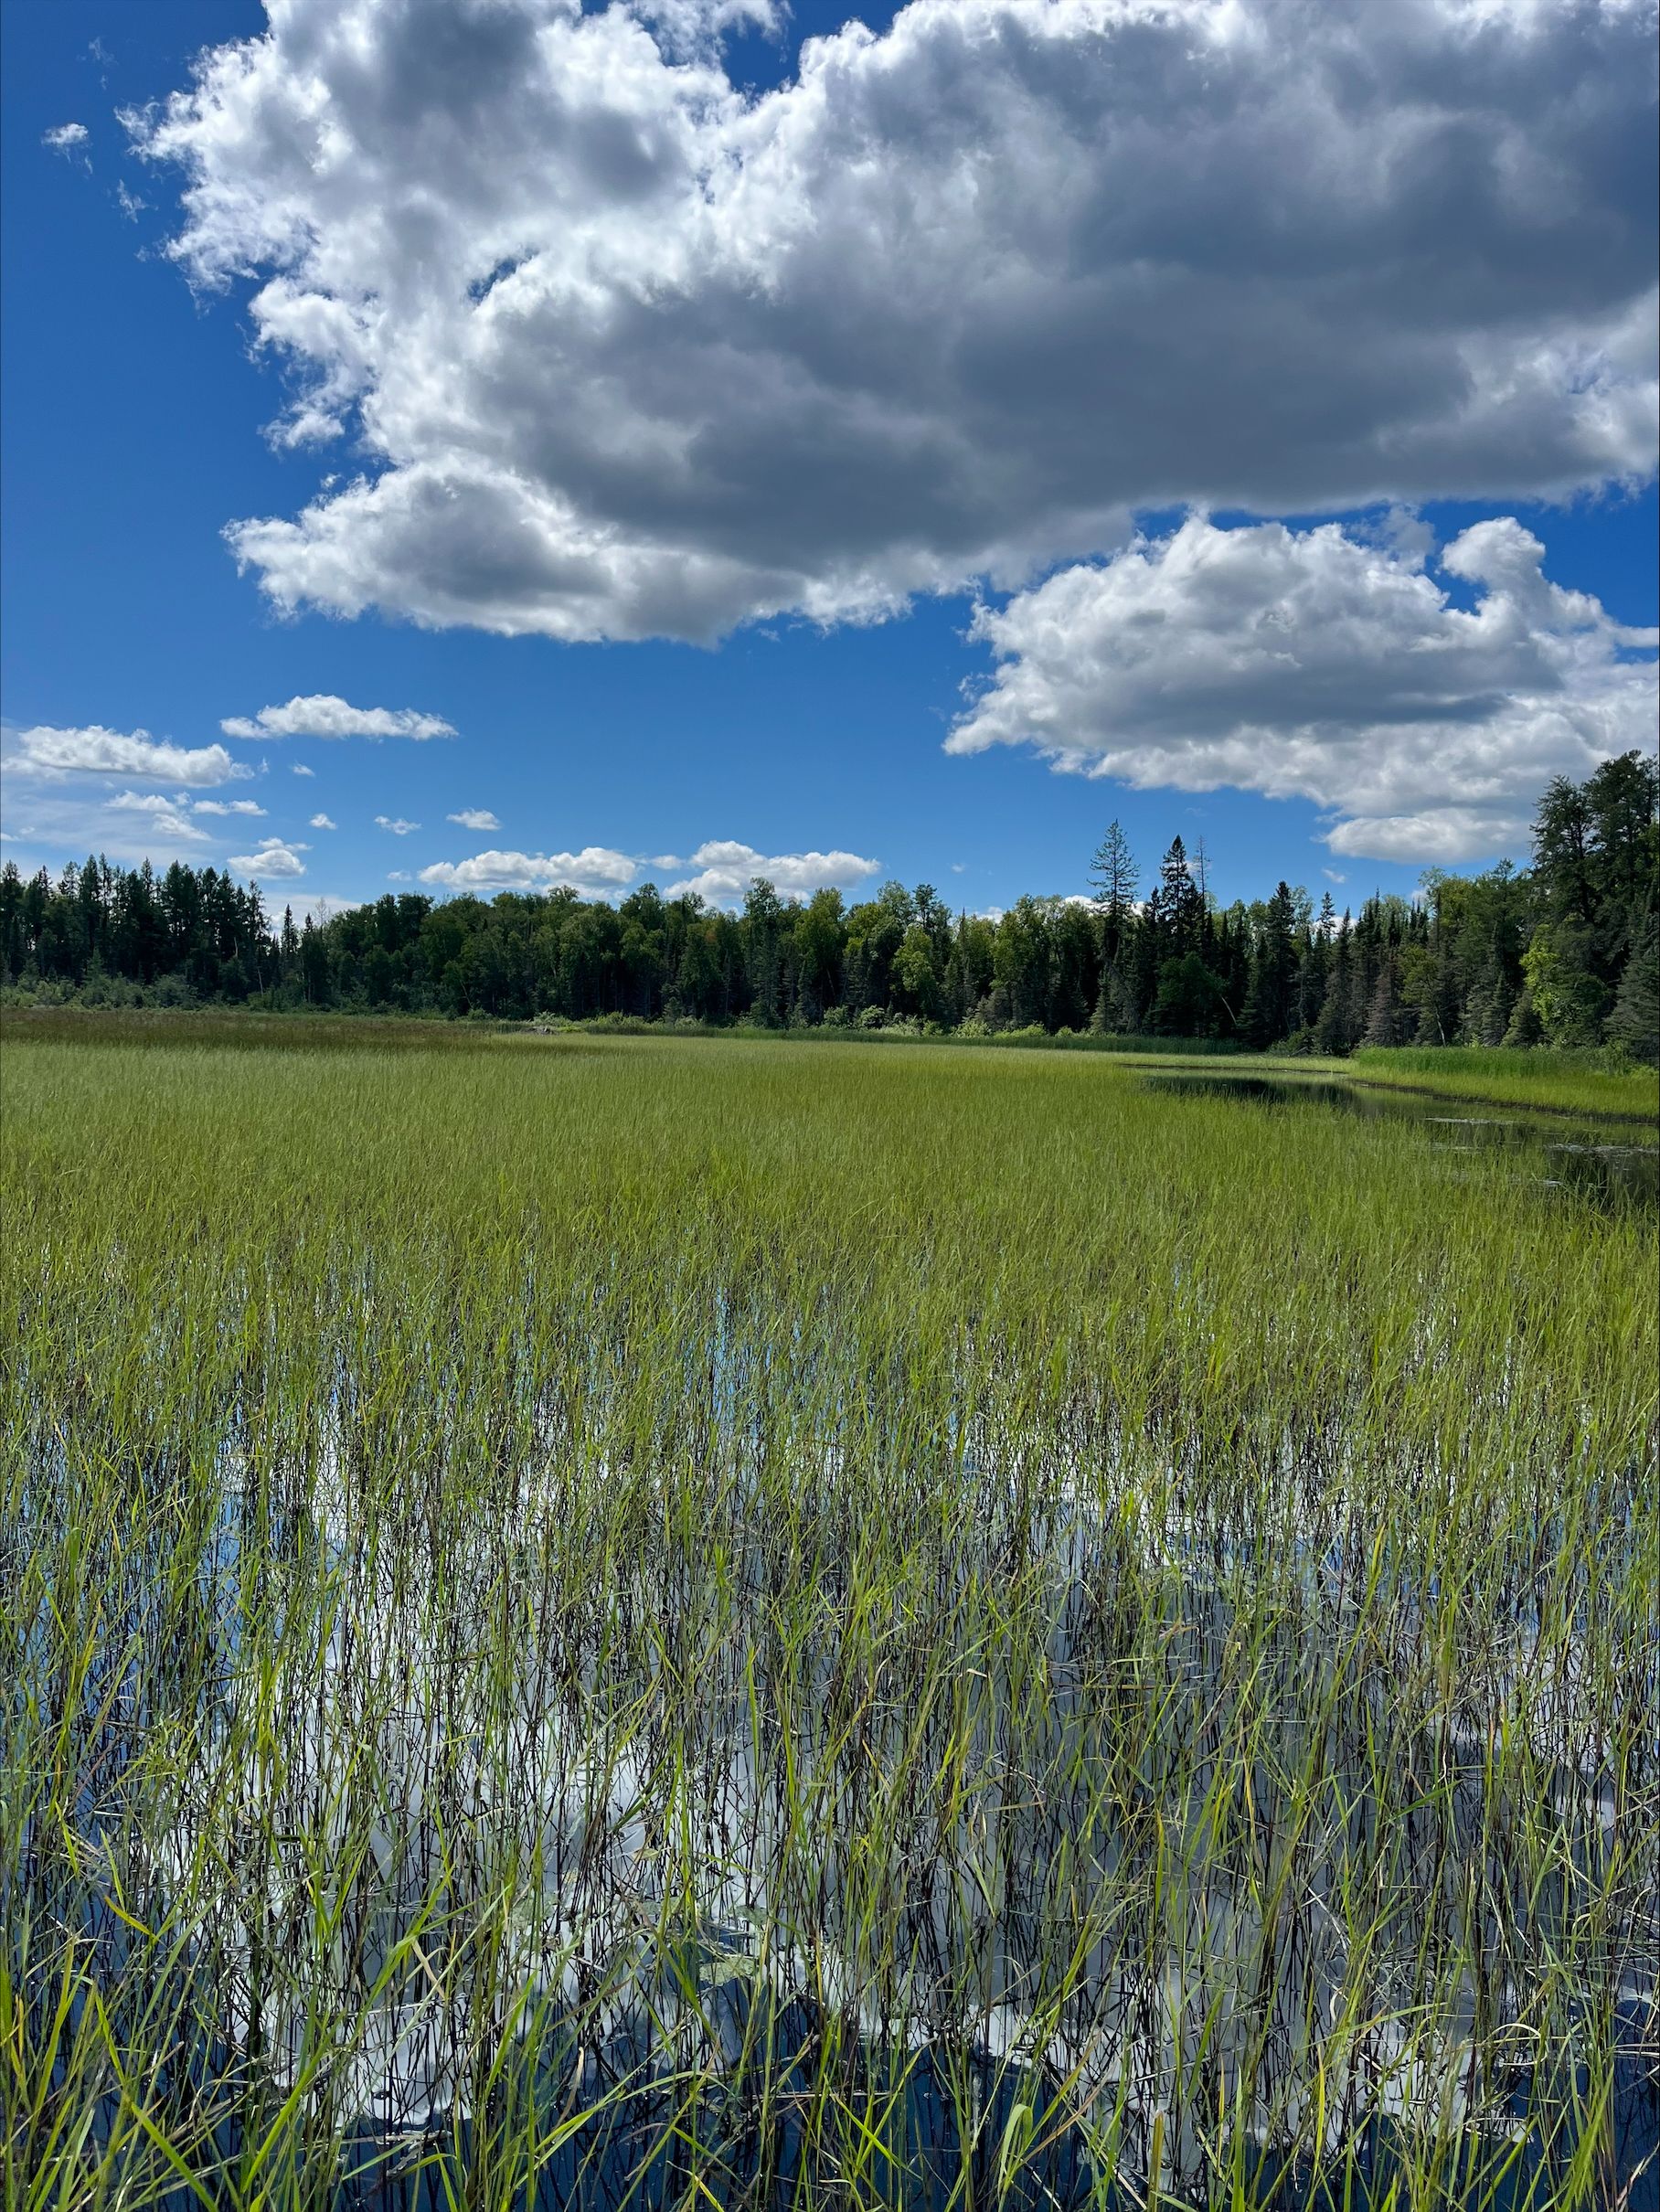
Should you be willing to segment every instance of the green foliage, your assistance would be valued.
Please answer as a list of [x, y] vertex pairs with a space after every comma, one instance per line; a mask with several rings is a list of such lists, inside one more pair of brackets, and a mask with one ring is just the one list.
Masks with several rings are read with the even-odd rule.
[[1593, 967], [1593, 932], [1591, 925], [1571, 912], [1540, 923], [1521, 959], [1527, 991], [1547, 1044], [1579, 1048], [1595, 1044], [1601, 1036], [1610, 994]]
[[1193, 1037], [1209, 1036], [1224, 1024], [1227, 1015], [1221, 979], [1209, 969], [1196, 951], [1161, 962], [1153, 1013], [1153, 1028], [1162, 1034]]

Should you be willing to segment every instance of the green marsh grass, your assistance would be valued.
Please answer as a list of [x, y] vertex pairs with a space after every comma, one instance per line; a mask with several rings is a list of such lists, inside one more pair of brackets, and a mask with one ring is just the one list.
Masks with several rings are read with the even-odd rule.
[[1438, 1151], [1411, 1122], [1159, 1094], [1108, 1057], [430, 1033], [319, 1023], [279, 1050], [234, 1032], [9, 1026], [1, 1062], [6, 1348], [0, 1600], [7, 1688], [0, 1774], [0, 2111], [8, 2207], [306, 2207], [397, 2206], [1162, 2204], [1549, 2207], [1653, 2202], [1660, 1784], [1655, 1217], [1552, 1186], [1513, 1154]]
[[1461, 1096], [1502, 1104], [1645, 1122], [1651, 1128], [1660, 1115], [1660, 1071], [1601, 1050], [1552, 1052], [1503, 1048], [1361, 1048], [1346, 1061], [1322, 1061], [1316, 1064], [1368, 1083], [1422, 1088], [1444, 1096]]

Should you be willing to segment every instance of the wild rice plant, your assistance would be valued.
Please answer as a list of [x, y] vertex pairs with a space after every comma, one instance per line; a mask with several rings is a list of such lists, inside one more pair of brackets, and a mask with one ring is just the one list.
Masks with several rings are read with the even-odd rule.
[[478, 1036], [436, 1048], [320, 1024], [282, 1048], [9, 1034], [0, 1062], [4, 1137], [0, 2104], [7, 2207], [855, 2207], [1652, 2206], [1660, 2061], [1660, 1588], [1654, 1211], [1551, 1180], [1516, 1151], [1439, 1147], [1410, 1122], [1157, 1093], [1108, 1058]]

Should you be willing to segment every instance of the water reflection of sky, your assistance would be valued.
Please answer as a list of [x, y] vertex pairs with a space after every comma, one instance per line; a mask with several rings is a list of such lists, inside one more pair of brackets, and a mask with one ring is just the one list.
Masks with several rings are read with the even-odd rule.
[[[293, 1574], [281, 1753], [259, 1772], [212, 1778], [214, 1760], [256, 1733], [243, 1647], [236, 1517], [256, 1507], [234, 1452], [220, 1462], [227, 1503], [202, 1550], [201, 1593], [225, 1666], [203, 1771], [152, 1866], [152, 1895], [188, 1897], [184, 1934], [212, 1985], [215, 2043], [196, 2063], [233, 2070], [249, 2044], [255, 1944], [314, 1925], [319, 1871], [351, 1866], [330, 1941], [302, 1935], [292, 1979], [260, 2009], [261, 2059], [284, 2087], [303, 2079], [321, 2008], [356, 2025], [330, 2084], [355, 2113], [362, 2151], [472, 2126], [467, 2049], [503, 2032], [399, 1950], [474, 1942], [504, 1864], [521, 1869], [496, 1930], [498, 1979], [525, 2006], [521, 2052], [551, 2105], [594, 2117], [549, 2163], [545, 2204], [623, 2202], [644, 2158], [654, 2203], [676, 2186], [664, 2116], [692, 2078], [740, 2175], [749, 2156], [739, 2120], [764, 2048], [773, 2099], [807, 2096], [825, 2019], [841, 2022], [872, 2079], [889, 2079], [912, 2176], [903, 2201], [945, 2210], [952, 2175], [985, 2148], [984, 2115], [1059, 2100], [1051, 2143], [1011, 2201], [1088, 2203], [1108, 2136], [1127, 2174], [1144, 2170], [1156, 2120], [1168, 2187], [1203, 2195], [1208, 2109], [1190, 2079], [1200, 2052], [1207, 2097], [1252, 2100], [1257, 2153], [1316, 2205], [1291, 2145], [1351, 2146], [1383, 2192], [1395, 2144], [1431, 2122], [1515, 2164], [1491, 2207], [1523, 2207], [1548, 2167], [1539, 2109], [1572, 2109], [1560, 2069], [1599, 2017], [1617, 2053], [1610, 2127], [1633, 2173], [1655, 2147], [1655, 1896], [1632, 1897], [1606, 1948], [1613, 1988], [1570, 1987], [1564, 2040], [1539, 2045], [1535, 1972], [1574, 1951], [1583, 1898], [1600, 1894], [1620, 1832], [1655, 1813], [1607, 1762], [1575, 1652], [1518, 1623], [1434, 1695], [1432, 1595], [1411, 1579], [1365, 1586], [1347, 1543], [1314, 1526], [1265, 1558], [1250, 1528], [1152, 1515], [1129, 1497], [1103, 1518], [1099, 1468], [1055, 1466], [1038, 1488], [1006, 1482], [1007, 1443], [976, 1437], [964, 1456], [994, 1507], [940, 1561], [948, 1619], [1002, 1556], [1017, 1509], [1039, 1558], [1046, 1694], [1033, 1700], [995, 1650], [964, 1649], [958, 1810], [942, 1819], [902, 1788], [931, 1740], [898, 1683], [876, 1696], [855, 1752], [836, 1712], [843, 1623], [828, 1590], [820, 1632], [780, 1675], [765, 1644], [771, 1565], [758, 1530], [740, 1558], [729, 1645], [703, 1697], [695, 1741], [665, 1683], [593, 1656], [552, 1685], [533, 1600], [513, 1673], [496, 1679], [442, 1624], [490, 1619], [508, 1587], [525, 1595], [545, 1526], [606, 1468], [527, 1470], [514, 1523], [463, 1536], [437, 1588], [420, 1543], [361, 1541], [360, 1473], [339, 1437], [282, 1492]], [[1485, 1988], [1461, 1969], [1424, 1977], [1422, 1939], [1451, 1865], [1490, 1887], [1508, 1951]], [[1319, 1818], [1296, 1848], [1294, 1912], [1265, 1927], [1275, 1868], [1252, 1857], [1236, 1799], [1272, 1833], [1317, 1717], [1326, 1732]], [[1378, 1849], [1403, 1850], [1394, 1792], [1422, 1792], [1424, 1832], [1397, 1869], [1390, 1925], [1373, 1933], [1365, 2026], [1354, 2026], [1346, 1899]], [[1494, 1846], [1512, 1790], [1548, 1792], [1559, 1851], [1537, 1880]], [[231, 1803], [240, 1827], [280, 1838], [254, 1888], [201, 1885]], [[1144, 1771], [1102, 1791], [1116, 1700], [1156, 1698]], [[1230, 1777], [1237, 1637], [1253, 1617], [1255, 1757]], [[1057, 1981], [1052, 1873], [1062, 1853], [1091, 1941]], [[1102, 1900], [1139, 1895], [1156, 1851], [1165, 1901], [1158, 1923], [1118, 1941]], [[110, 1774], [80, 1809], [93, 1852], [118, 1847], [124, 1792]], [[859, 1837], [890, 1837], [878, 1946], [873, 1950]], [[459, 1824], [489, 1838], [476, 1879], [457, 1879], [446, 1856]], [[783, 2128], [781, 2170], [803, 2184], [815, 2155], [803, 2125]], [[1660, 1656], [1624, 1655], [1632, 1694], [1660, 1707]], [[93, 1935], [117, 1976], [131, 1939], [109, 1914]], [[366, 2166], [342, 2203], [402, 2205]], [[613, 1602], [650, 1609], [661, 1597], [647, 1564]], [[367, 1810], [350, 1783], [367, 1750], [378, 1790]], [[1133, 1632], [1124, 1607], [1151, 1608], [1157, 1637]], [[963, 2082], [978, 2116], [964, 2148]], [[1236, 1810], [1216, 1834], [1218, 1785]], [[1346, 1675], [1362, 1632], [1376, 1648]]]

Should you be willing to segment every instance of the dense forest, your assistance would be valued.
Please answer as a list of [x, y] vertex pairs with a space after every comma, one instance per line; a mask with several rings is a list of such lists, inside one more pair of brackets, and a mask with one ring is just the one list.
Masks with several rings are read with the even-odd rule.
[[1473, 877], [1431, 870], [1417, 900], [1374, 896], [1354, 914], [1281, 881], [1265, 899], [1218, 907], [1177, 836], [1148, 885], [1116, 823], [1095, 855], [1092, 899], [1024, 897], [999, 917], [952, 913], [932, 887], [893, 884], [851, 907], [832, 888], [793, 903], [757, 878], [737, 915], [644, 886], [613, 904], [584, 901], [572, 890], [447, 899], [391, 894], [322, 922], [269, 914], [261, 892], [211, 868], [123, 869], [94, 857], [52, 879], [0, 871], [0, 984], [11, 1004], [233, 1004], [510, 1018], [622, 1016], [731, 1025], [1148, 1035], [1342, 1054], [1363, 1043], [1621, 1045], [1641, 1058], [1660, 1057], [1660, 771], [1634, 751], [1603, 764], [1581, 785], [1559, 778], [1539, 802], [1528, 870], [1504, 864]]

